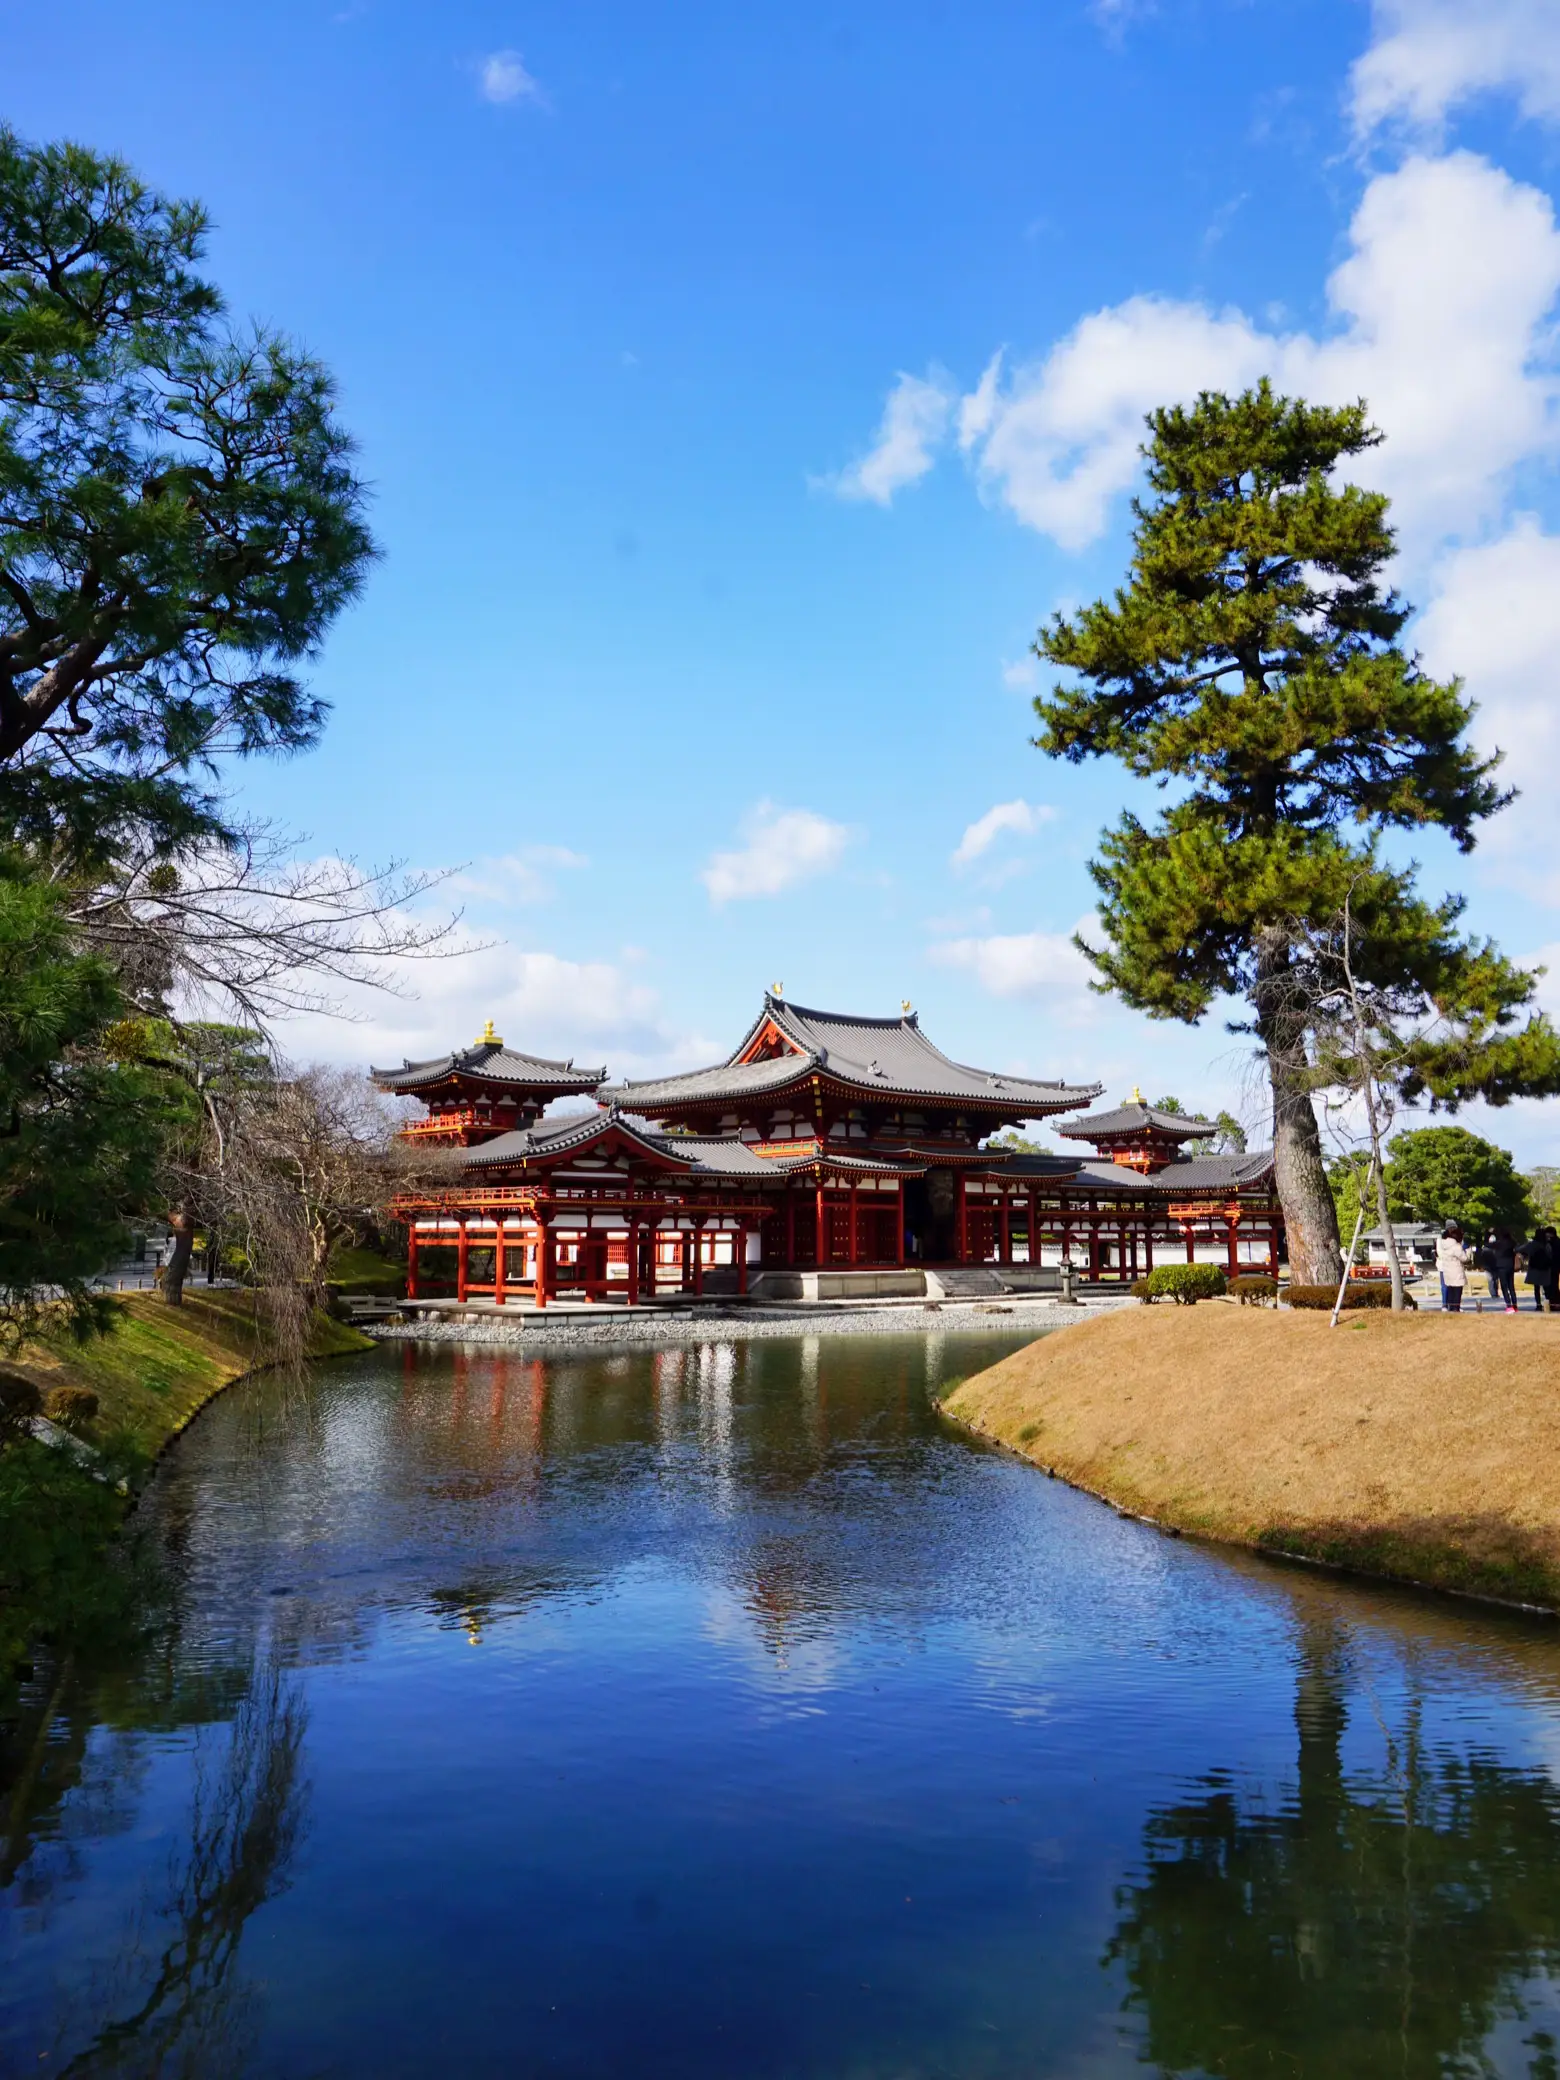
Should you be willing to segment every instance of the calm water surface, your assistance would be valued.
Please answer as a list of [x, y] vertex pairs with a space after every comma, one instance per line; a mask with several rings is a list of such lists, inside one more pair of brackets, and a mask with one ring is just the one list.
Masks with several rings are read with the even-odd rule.
[[168, 1459], [146, 1507], [180, 1589], [172, 1631], [133, 1666], [44, 1671], [13, 1738], [0, 1911], [0, 2071], [89, 2075], [971, 2076], [1560, 2074], [1560, 1637], [1551, 1629], [1212, 1554], [1159, 1536], [938, 1425], [927, 1389], [1010, 1348], [963, 1339], [768, 1342], [545, 1359], [395, 1349], [325, 1371], [303, 1391], [254, 1381], [214, 1403]]

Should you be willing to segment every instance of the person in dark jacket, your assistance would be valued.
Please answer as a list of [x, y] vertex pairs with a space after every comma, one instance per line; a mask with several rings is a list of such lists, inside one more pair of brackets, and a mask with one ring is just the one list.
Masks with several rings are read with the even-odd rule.
[[1525, 1262], [1527, 1283], [1534, 1289], [1535, 1307], [1548, 1310], [1552, 1314], [1560, 1311], [1560, 1239], [1551, 1225], [1540, 1226], [1522, 1254]]
[[1515, 1241], [1508, 1229], [1502, 1228], [1491, 1231], [1480, 1257], [1481, 1267], [1490, 1274], [1492, 1295], [1500, 1298], [1508, 1315], [1518, 1312], [1515, 1282], [1516, 1260], [1517, 1253]]

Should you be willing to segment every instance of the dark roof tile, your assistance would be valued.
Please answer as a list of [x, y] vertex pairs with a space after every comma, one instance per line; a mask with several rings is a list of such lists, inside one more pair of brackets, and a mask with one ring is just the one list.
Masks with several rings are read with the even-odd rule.
[[400, 1069], [370, 1068], [369, 1077], [385, 1090], [408, 1095], [457, 1075], [481, 1083], [546, 1090], [556, 1094], [580, 1094], [595, 1090], [605, 1079], [606, 1069], [580, 1069], [572, 1062], [531, 1056], [497, 1042], [481, 1042], [430, 1061], [404, 1062]]

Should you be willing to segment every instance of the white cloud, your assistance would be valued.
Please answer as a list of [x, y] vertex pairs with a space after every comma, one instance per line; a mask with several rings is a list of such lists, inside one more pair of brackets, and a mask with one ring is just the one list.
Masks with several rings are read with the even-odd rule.
[[701, 876], [713, 902], [720, 904], [733, 900], [776, 895], [837, 865], [850, 838], [848, 828], [806, 809], [787, 810], [761, 801], [743, 822], [741, 849], [714, 853]]
[[1473, 741], [1485, 752], [1503, 749], [1507, 756], [1499, 777], [1522, 790], [1517, 801], [1490, 824], [1477, 857], [1488, 862], [1495, 878], [1552, 902], [1560, 902], [1560, 863], [1555, 863], [1551, 775], [1560, 769], [1560, 709], [1552, 690], [1560, 643], [1560, 538], [1544, 534], [1533, 515], [1519, 515], [1505, 535], [1493, 542], [1456, 551], [1439, 567], [1434, 598], [1415, 626], [1414, 638], [1427, 668], [1441, 678], [1462, 675], [1479, 708], [1472, 730]]
[[590, 864], [586, 856], [562, 846], [532, 845], [507, 855], [483, 859], [451, 876], [444, 886], [454, 897], [502, 907], [528, 906], [549, 901], [554, 894], [553, 872], [583, 869]]
[[[1088, 988], [1095, 972], [1068, 935], [1038, 932], [958, 938], [941, 942], [929, 948], [929, 957], [938, 965], [965, 970], [990, 994], [1002, 998], [1045, 998], [1049, 1012], [1069, 1023], [1085, 1022], [1096, 1016], [1100, 999]], [[1095, 923], [1089, 918], [1081, 928], [1087, 930]]]
[[999, 356], [960, 406], [960, 439], [985, 489], [1025, 524], [1078, 551], [1105, 533], [1117, 501], [1138, 477], [1144, 415], [1153, 405], [1192, 398], [1200, 388], [1238, 388], [1268, 373], [1281, 388], [1324, 402], [1364, 396], [1389, 440], [1370, 461], [1370, 477], [1395, 497], [1395, 518], [1414, 547], [1446, 532], [1471, 533], [1497, 513], [1507, 476], [1517, 462], [1554, 444], [1557, 385], [1547, 365], [1548, 318], [1560, 287], [1560, 237], [1549, 198], [1469, 153], [1417, 158], [1369, 182], [1351, 225], [1351, 252], [1331, 277], [1327, 295], [1341, 328], [1328, 338], [1269, 332], [1244, 313], [1142, 295], [1084, 318], [1043, 360], [1018, 367], [1004, 383]]
[[443, 959], [384, 963], [403, 996], [352, 984], [338, 990], [342, 1016], [306, 1015], [280, 1022], [277, 1035], [284, 1053], [294, 1061], [331, 1060], [362, 1068], [433, 1057], [470, 1042], [490, 1017], [503, 1038], [525, 1051], [607, 1067], [616, 1075], [657, 1072], [716, 1052], [702, 1036], [678, 1031], [664, 1018], [658, 990], [629, 972], [630, 960], [575, 960], [546, 951], [479, 943], [465, 933], [463, 949]]
[[504, 49], [490, 54], [482, 62], [479, 69], [480, 90], [484, 99], [494, 104], [504, 104], [524, 99], [541, 102], [544, 98], [539, 84], [526, 68], [519, 52], [512, 49]]
[[1351, 70], [1350, 99], [1355, 128], [1362, 137], [1390, 122], [1434, 131], [1461, 102], [1481, 93], [1503, 90], [1513, 93], [1523, 114], [1536, 119], [1560, 120], [1560, 9], [1548, 0], [1418, 0], [1374, 0], [1372, 44]]
[[967, 828], [952, 856], [954, 867], [965, 867], [984, 854], [1003, 832], [1030, 835], [1055, 818], [1056, 812], [1050, 805], [1032, 804], [1020, 799], [994, 806]]
[[896, 492], [924, 476], [933, 466], [935, 452], [946, 435], [954, 404], [953, 389], [947, 378], [934, 370], [926, 380], [901, 373], [888, 397], [876, 438], [867, 454], [834, 477], [820, 481], [843, 498], [890, 505]]
[[1040, 676], [1037, 660], [1031, 655], [1020, 659], [1003, 663], [1001, 674], [1003, 685], [1014, 691], [1030, 691], [1038, 685]]

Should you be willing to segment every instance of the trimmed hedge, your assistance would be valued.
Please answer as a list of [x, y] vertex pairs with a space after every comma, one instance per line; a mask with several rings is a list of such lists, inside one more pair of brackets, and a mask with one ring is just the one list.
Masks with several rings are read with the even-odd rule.
[[35, 1383], [23, 1375], [0, 1371], [0, 1438], [13, 1433], [20, 1435], [41, 1411], [43, 1401]]
[[99, 1415], [100, 1403], [98, 1394], [92, 1388], [67, 1383], [55, 1387], [47, 1396], [44, 1411], [50, 1421], [72, 1432], [78, 1432], [91, 1425]]
[[1134, 1296], [1148, 1302], [1161, 1298], [1170, 1298], [1178, 1304], [1193, 1305], [1198, 1301], [1222, 1296], [1227, 1290], [1226, 1273], [1219, 1267], [1210, 1263], [1160, 1265], [1146, 1277], [1135, 1282], [1132, 1289]]
[[[1343, 1305], [1345, 1309], [1391, 1309], [1392, 1299], [1390, 1284], [1369, 1284], [1351, 1281], [1345, 1289]], [[1337, 1297], [1337, 1288], [1332, 1286], [1291, 1285], [1284, 1294], [1290, 1307], [1331, 1312]], [[1405, 1299], [1410, 1310], [1418, 1305], [1412, 1295], [1405, 1294]]]
[[1244, 1305], [1251, 1304], [1262, 1305], [1272, 1301], [1278, 1293], [1278, 1283], [1275, 1278], [1262, 1274], [1242, 1274], [1229, 1283], [1229, 1293]]

